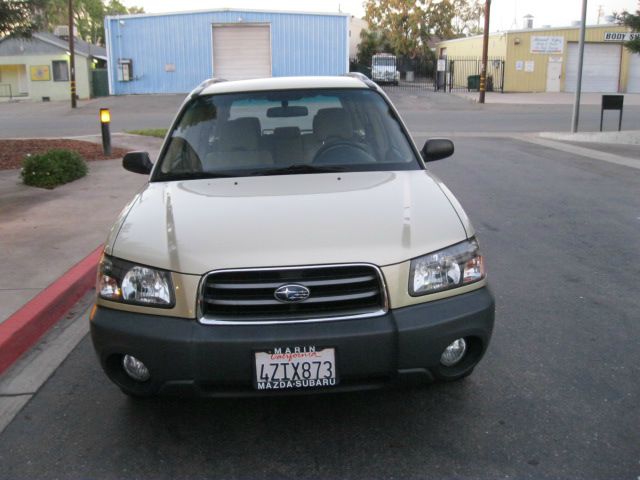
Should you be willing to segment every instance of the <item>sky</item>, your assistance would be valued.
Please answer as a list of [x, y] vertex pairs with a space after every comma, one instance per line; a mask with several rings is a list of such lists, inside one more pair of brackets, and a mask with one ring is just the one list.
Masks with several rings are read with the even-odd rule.
[[[152, 13], [225, 8], [234, 8], [323, 12], [333, 12], [340, 11], [359, 16], [364, 16], [363, 0], [268, 0], [203, 0], [124, 0], [123, 3], [128, 6], [142, 6], [147, 13]], [[490, 31], [505, 30], [522, 27], [522, 16], [529, 14], [534, 15], [534, 27], [550, 26], [566, 26], [580, 19], [582, 0], [492, 0]], [[634, 11], [640, 8], [638, 0], [588, 0], [588, 9], [587, 24], [597, 23], [599, 5], [603, 10], [605, 15], [609, 15], [614, 11]]]

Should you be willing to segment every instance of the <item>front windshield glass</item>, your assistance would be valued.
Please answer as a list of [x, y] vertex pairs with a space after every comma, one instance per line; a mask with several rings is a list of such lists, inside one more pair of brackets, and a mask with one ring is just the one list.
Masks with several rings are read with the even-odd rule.
[[408, 170], [421, 168], [409, 143], [388, 105], [377, 92], [366, 89], [316, 89], [211, 95], [196, 97], [184, 110], [176, 127], [172, 133], [153, 180], [160, 181], [180, 179], [259, 175], [386, 170]]

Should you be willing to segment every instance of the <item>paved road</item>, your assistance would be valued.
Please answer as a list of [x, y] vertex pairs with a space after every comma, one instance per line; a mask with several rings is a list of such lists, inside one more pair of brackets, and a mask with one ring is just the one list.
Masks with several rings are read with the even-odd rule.
[[[452, 133], [489, 132], [504, 134], [523, 132], [538, 132], [542, 131], [565, 132], [571, 131], [572, 106], [564, 104], [553, 105], [477, 104], [462, 98], [443, 93], [392, 92], [390, 95], [395, 105], [400, 109], [403, 118], [412, 131]], [[579, 132], [599, 131], [600, 117], [600, 107], [592, 105], [581, 106]], [[640, 130], [640, 106], [629, 106], [624, 109], [623, 126], [625, 130]], [[604, 130], [617, 130], [618, 118], [614, 112], [606, 112]]]
[[[178, 107], [184, 99], [184, 95], [135, 95], [133, 96], [109, 97], [80, 102], [79, 108], [73, 112], [66, 102], [0, 104], [0, 138], [49, 137], [99, 134], [98, 111], [102, 106], [112, 110], [112, 132], [146, 128], [165, 128], [169, 126]], [[570, 130], [572, 107], [568, 105], [505, 105], [493, 104], [479, 105], [450, 94], [429, 92], [410, 91], [389, 93], [402, 112], [403, 117], [413, 131], [438, 133], [463, 132], [494, 132], [505, 133], [550, 131], [565, 132]], [[589, 105], [582, 108], [580, 131], [597, 131], [599, 127], [600, 112], [597, 106]], [[640, 106], [625, 107], [623, 128], [628, 129], [640, 129]], [[608, 111], [606, 128], [612, 130], [617, 129], [617, 118], [614, 113]]]
[[178, 108], [184, 99], [185, 95], [138, 95], [134, 96], [100, 98], [79, 102], [77, 109], [72, 110], [66, 102], [50, 102], [46, 103], [26, 102], [0, 104], [0, 138], [56, 137], [100, 134], [99, 108], [109, 108], [111, 112], [111, 132], [121, 132], [127, 130], [147, 128], [168, 128]]
[[474, 221], [490, 270], [490, 280], [497, 298], [496, 332], [487, 356], [472, 377], [463, 382], [420, 389], [311, 397], [202, 401], [163, 399], [139, 402], [129, 400], [105, 379], [94, 357], [89, 339], [85, 338], [0, 437], [0, 478], [165, 478], [188, 477], [249, 478], [531, 478], [637, 479], [640, 474], [640, 362], [637, 281], [637, 260], [640, 250], [640, 176], [636, 170], [513, 140], [457, 138], [457, 155], [432, 166], [458, 196]]

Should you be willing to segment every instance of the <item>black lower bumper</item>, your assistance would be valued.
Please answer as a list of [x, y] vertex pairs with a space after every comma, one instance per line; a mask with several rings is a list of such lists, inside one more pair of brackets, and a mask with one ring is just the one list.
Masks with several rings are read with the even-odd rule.
[[[124, 390], [133, 394], [174, 393], [210, 396], [238, 396], [266, 394], [253, 389], [254, 352], [281, 347], [310, 346], [335, 348], [340, 384], [329, 391], [378, 388], [404, 380], [423, 381], [458, 378], [469, 373], [482, 357], [489, 343], [494, 323], [494, 300], [487, 287], [472, 292], [445, 299], [392, 310], [383, 316], [363, 319], [312, 323], [268, 325], [204, 325], [194, 320], [126, 312], [98, 307], [91, 323], [91, 336], [100, 361], [107, 375]], [[462, 362], [454, 367], [444, 367], [439, 363], [442, 352], [454, 339], [466, 338], [470, 349]], [[143, 361], [151, 373], [151, 380], [141, 383], [133, 381], [122, 371], [121, 360], [124, 354], [130, 354]], [[323, 391], [309, 388], [305, 393]]]

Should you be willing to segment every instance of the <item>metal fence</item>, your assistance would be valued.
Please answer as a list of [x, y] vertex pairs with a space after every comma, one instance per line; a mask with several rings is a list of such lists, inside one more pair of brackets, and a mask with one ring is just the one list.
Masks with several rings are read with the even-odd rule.
[[[399, 74], [398, 80], [393, 82], [379, 82], [383, 88], [390, 90], [397, 90], [418, 89], [444, 92], [461, 91], [478, 91], [481, 66], [481, 59], [477, 57], [450, 57], [441, 61], [436, 60], [414, 59], [399, 56], [395, 58], [395, 69]], [[504, 86], [504, 58], [489, 58], [487, 66], [487, 91], [496, 91], [503, 92]], [[373, 71], [371, 65], [363, 65], [352, 59], [350, 63], [350, 69], [364, 74], [376, 82], [375, 67]]]
[[[442, 79], [441, 88], [450, 91], [479, 91], [480, 77], [482, 63], [480, 58], [448, 58], [446, 72], [443, 72]], [[486, 91], [504, 92], [504, 72], [505, 62], [503, 58], [490, 58], [487, 64]]]
[[391, 61], [391, 65], [384, 66], [394, 66], [399, 75], [396, 81], [382, 81], [376, 77], [376, 67], [372, 69], [372, 65], [365, 65], [361, 64], [355, 59], [350, 59], [351, 71], [356, 71], [364, 74], [375, 81], [379, 82], [383, 88], [396, 89], [420, 89], [435, 90], [435, 80], [437, 65], [436, 60], [396, 56], [386, 60], [386, 62]]
[[13, 97], [12, 90], [12, 85], [10, 84], [0, 84], [0, 97], [7, 97], [10, 99], [14, 98]]

